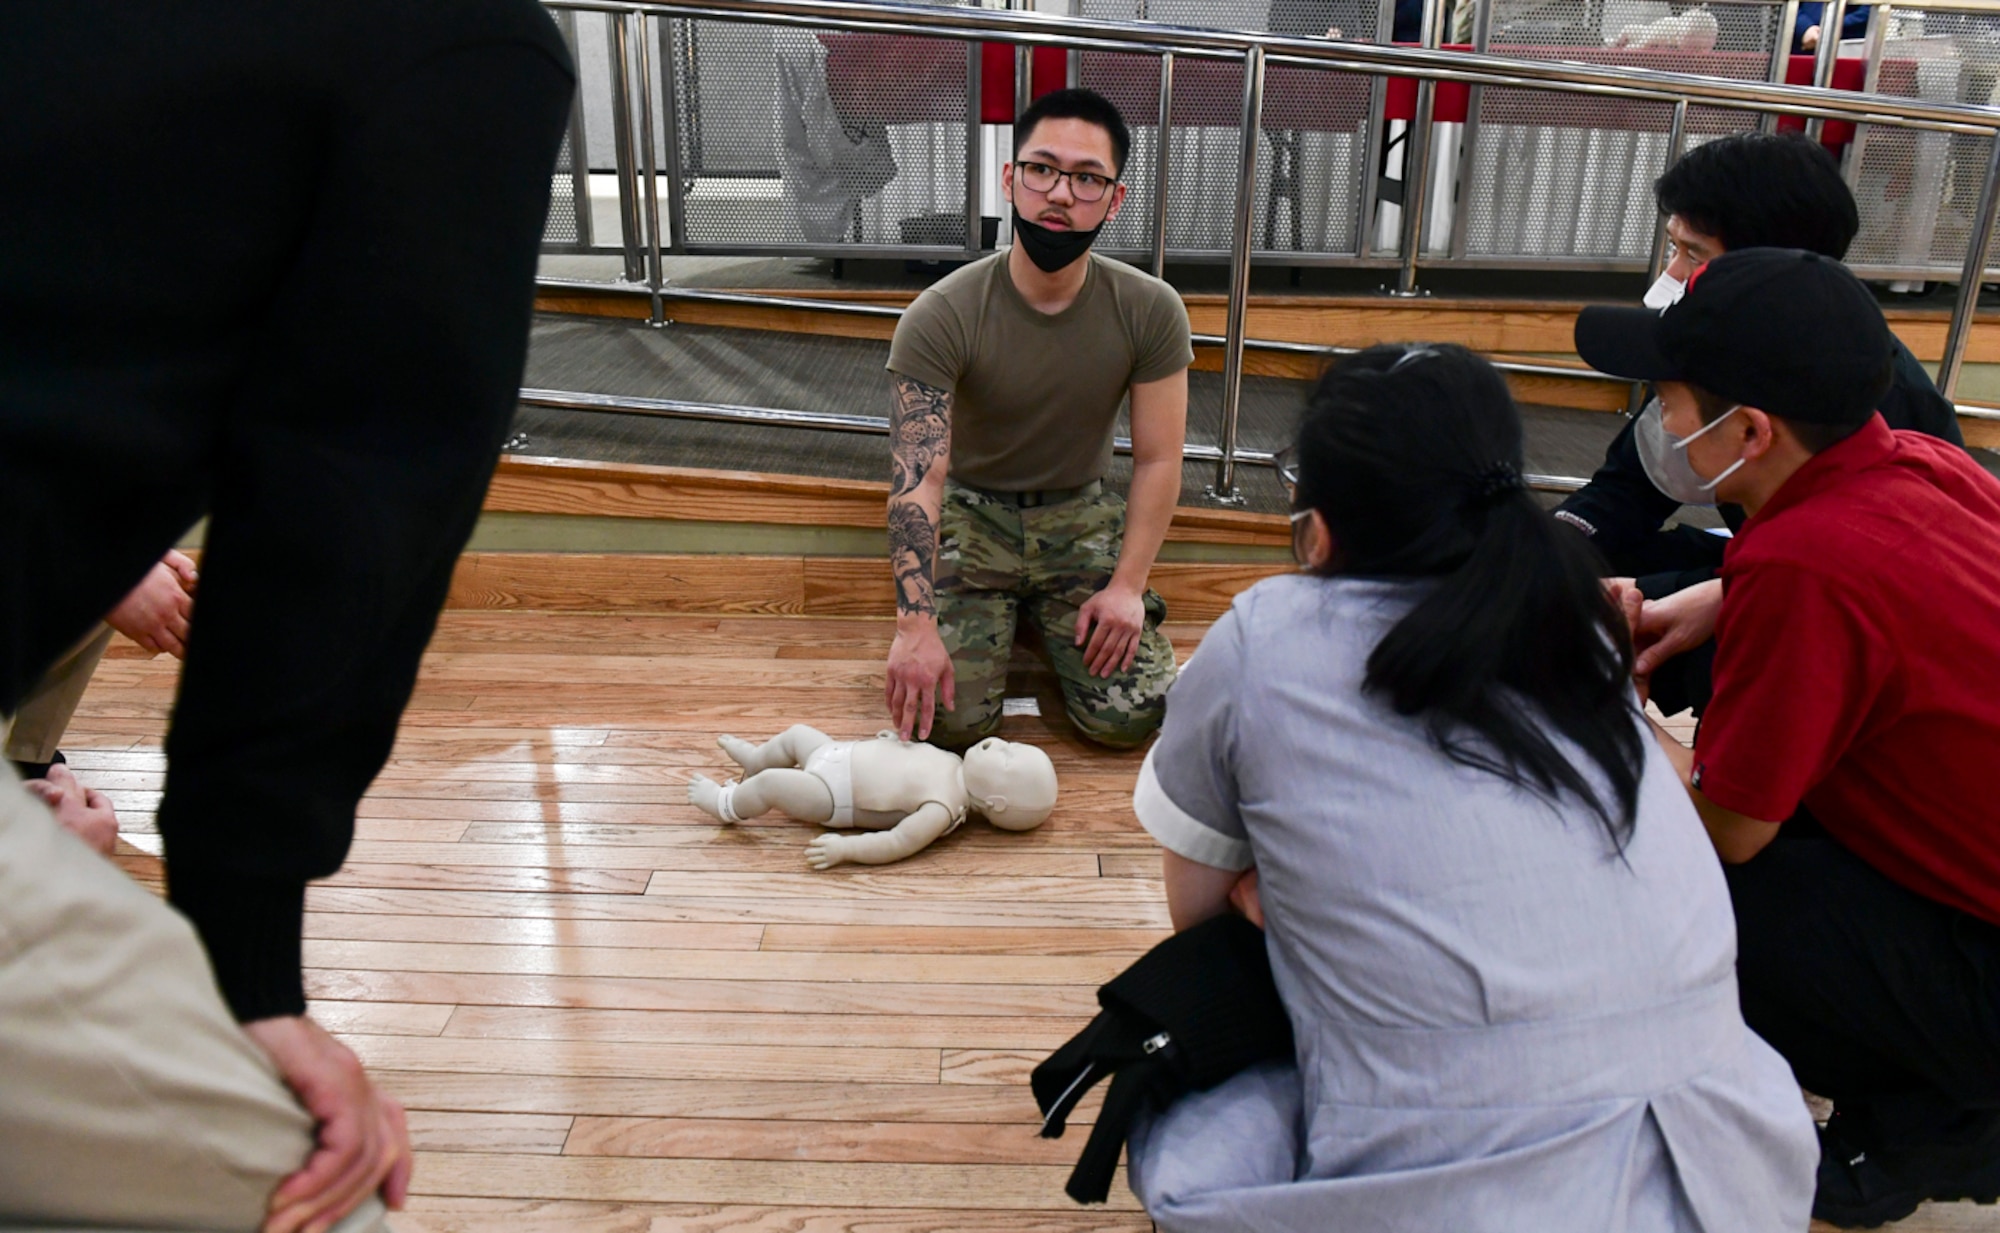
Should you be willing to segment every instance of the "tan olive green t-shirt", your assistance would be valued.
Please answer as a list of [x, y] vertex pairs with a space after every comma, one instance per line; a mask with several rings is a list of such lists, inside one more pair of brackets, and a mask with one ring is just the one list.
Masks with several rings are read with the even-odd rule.
[[1084, 286], [1070, 307], [1045, 315], [1024, 301], [1007, 272], [1008, 249], [1004, 249], [949, 274], [917, 297], [897, 325], [887, 366], [890, 371], [953, 393], [949, 476], [965, 485], [1005, 492], [1077, 487], [1102, 477], [1110, 463], [1117, 412], [1130, 385], [1158, 380], [1188, 367], [1193, 359], [1186, 306], [1169, 284], [1122, 262], [1090, 254]]

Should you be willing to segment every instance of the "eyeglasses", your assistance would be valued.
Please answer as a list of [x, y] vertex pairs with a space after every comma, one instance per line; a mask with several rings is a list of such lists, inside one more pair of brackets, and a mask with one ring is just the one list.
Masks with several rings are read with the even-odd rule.
[[1712, 258], [1702, 256], [1699, 252], [1686, 248], [1670, 237], [1665, 242], [1663, 249], [1662, 268], [1670, 266], [1683, 257], [1691, 264], [1699, 266]]
[[1032, 191], [1042, 194], [1051, 193], [1060, 179], [1066, 178], [1070, 180], [1072, 194], [1080, 202], [1091, 203], [1102, 199], [1117, 179], [1095, 173], [1065, 171], [1042, 163], [1030, 161], [1019, 161], [1014, 165], [1018, 168], [1022, 184]]
[[1273, 465], [1280, 480], [1291, 490], [1295, 491], [1299, 481], [1298, 457], [1296, 445], [1289, 445], [1273, 454]]

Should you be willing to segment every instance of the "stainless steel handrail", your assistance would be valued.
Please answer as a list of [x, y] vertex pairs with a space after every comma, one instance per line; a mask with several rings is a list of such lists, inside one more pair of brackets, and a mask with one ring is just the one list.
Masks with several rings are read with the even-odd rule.
[[1271, 61], [1356, 72], [1672, 101], [1684, 98], [1696, 104], [1976, 134], [2000, 132], [2000, 106], [1954, 104], [1619, 66], [1613, 67], [1337, 40], [1295, 38], [1257, 32], [1231, 31], [976, 8], [889, 5], [863, 0], [542, 0], [546, 8], [597, 12], [643, 12], [665, 17], [795, 25], [1119, 51], [1236, 59], [1261, 46]]
[[1238, 172], [1232, 230], [1231, 273], [1224, 347], [1223, 407], [1220, 428], [1220, 453], [1215, 480], [1207, 493], [1212, 499], [1233, 504], [1240, 499], [1233, 479], [1240, 411], [1241, 386], [1257, 182], [1256, 163], [1264, 94], [1265, 54], [1261, 47], [1252, 46], [1244, 56]]

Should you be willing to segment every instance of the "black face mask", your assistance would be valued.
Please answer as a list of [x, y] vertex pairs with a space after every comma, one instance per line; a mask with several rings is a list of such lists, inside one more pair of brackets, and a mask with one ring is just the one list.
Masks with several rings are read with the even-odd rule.
[[1088, 231], [1076, 230], [1056, 231], [1029, 221], [1015, 208], [1012, 213], [1015, 240], [1038, 268], [1047, 273], [1054, 273], [1068, 266], [1086, 253], [1102, 228], [1102, 224]]

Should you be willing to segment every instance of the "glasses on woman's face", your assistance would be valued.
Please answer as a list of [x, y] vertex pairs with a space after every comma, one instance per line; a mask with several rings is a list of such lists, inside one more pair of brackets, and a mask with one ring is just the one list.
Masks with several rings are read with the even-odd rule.
[[1023, 185], [1032, 191], [1045, 195], [1052, 192], [1060, 179], [1069, 178], [1072, 194], [1078, 202], [1091, 203], [1101, 200], [1115, 182], [1115, 178], [1091, 172], [1079, 172], [1065, 171], [1040, 162], [1020, 161], [1015, 164]]
[[1280, 479], [1288, 488], [1296, 489], [1299, 479], [1297, 447], [1289, 445], [1273, 454], [1273, 465]]
[[1288, 498], [1295, 500], [1299, 479], [1299, 465], [1296, 445], [1289, 445], [1273, 454], [1273, 466], [1280, 480], [1286, 487]]

